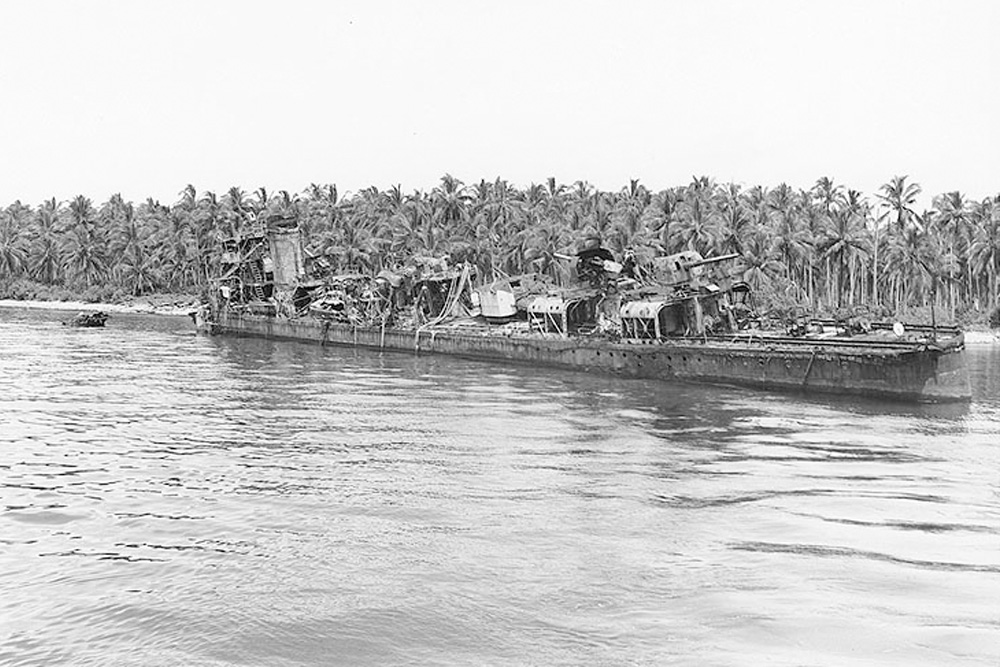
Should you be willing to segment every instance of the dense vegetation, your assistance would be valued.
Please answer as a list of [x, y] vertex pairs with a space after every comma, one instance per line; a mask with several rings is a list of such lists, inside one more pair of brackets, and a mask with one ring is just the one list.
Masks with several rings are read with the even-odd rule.
[[746, 277], [770, 307], [798, 307], [821, 314], [863, 305], [891, 314], [924, 316], [933, 302], [939, 320], [986, 321], [997, 305], [1000, 264], [1000, 196], [972, 202], [957, 191], [935, 197], [931, 210], [917, 212], [914, 208], [921, 187], [899, 176], [880, 187], [873, 200], [822, 177], [808, 192], [787, 186], [746, 188], [701, 177], [684, 186], [653, 192], [635, 180], [618, 192], [600, 192], [583, 181], [567, 187], [553, 180], [520, 191], [503, 180], [467, 185], [447, 174], [433, 190], [406, 194], [397, 186], [384, 191], [371, 187], [345, 197], [332, 185], [312, 185], [300, 194], [283, 191], [273, 195], [262, 188], [251, 194], [234, 187], [221, 196], [187, 186], [174, 204], [165, 205], [151, 199], [135, 206], [118, 195], [97, 206], [83, 195], [65, 203], [51, 199], [34, 208], [18, 201], [0, 210], [0, 296], [11, 298], [76, 298], [112, 300], [159, 291], [202, 294], [208, 289], [220, 238], [270, 215], [292, 216], [299, 221], [309, 253], [329, 255], [339, 271], [371, 271], [396, 266], [417, 255], [447, 256], [476, 262], [484, 275], [538, 270], [565, 279], [568, 266], [556, 254], [572, 254], [583, 235], [597, 231], [616, 254], [631, 246], [642, 263], [662, 254], [690, 248], [707, 255], [736, 252], [745, 257]]

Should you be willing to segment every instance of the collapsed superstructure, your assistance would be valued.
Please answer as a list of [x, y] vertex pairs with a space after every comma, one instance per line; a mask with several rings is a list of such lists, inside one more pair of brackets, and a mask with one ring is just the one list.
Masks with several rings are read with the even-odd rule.
[[208, 320], [216, 331], [409, 351], [453, 354], [488, 360], [517, 361], [650, 378], [694, 380], [769, 388], [869, 395], [920, 401], [968, 400], [971, 394], [963, 357], [964, 339], [958, 329], [870, 325], [860, 328], [829, 321], [812, 321], [792, 327], [767, 327], [757, 314], [750, 286], [742, 280], [738, 254], [707, 258], [691, 250], [659, 258], [640, 275], [628, 257], [620, 264], [592, 238], [575, 257], [560, 255], [561, 260], [576, 261], [574, 285], [566, 287], [538, 273], [504, 277], [483, 283], [470, 263], [450, 264], [446, 258], [423, 258], [370, 275], [333, 272], [336, 263], [303, 254], [298, 227], [291, 221], [272, 219], [224, 242], [218, 284]]
[[420, 258], [397, 271], [383, 270], [374, 275], [331, 272], [329, 262], [303, 256], [297, 226], [282, 219], [273, 219], [266, 225], [260, 223], [224, 241], [218, 295], [220, 307], [228, 311], [291, 318], [310, 316], [320, 321], [365, 326], [416, 326], [464, 319], [466, 328], [480, 317], [486, 324], [522, 321], [526, 332], [563, 336], [600, 334], [611, 339], [645, 341], [672, 337], [733, 332], [748, 327], [753, 307], [749, 286], [725, 274], [717, 275], [707, 269], [738, 258], [737, 254], [707, 259], [690, 250], [660, 259], [654, 268], [653, 281], [646, 283], [618, 276], [620, 269], [579, 269], [581, 285], [561, 288], [545, 275], [531, 274], [501, 278], [476, 287], [476, 270], [470, 265], [449, 266], [447, 259]]
[[309, 291], [301, 280], [305, 273], [299, 230], [295, 222], [277, 216], [266, 223], [255, 223], [239, 233], [223, 240], [217, 298], [228, 307], [239, 308], [255, 314], [291, 316], [296, 313], [296, 296], [301, 302], [303, 290]]

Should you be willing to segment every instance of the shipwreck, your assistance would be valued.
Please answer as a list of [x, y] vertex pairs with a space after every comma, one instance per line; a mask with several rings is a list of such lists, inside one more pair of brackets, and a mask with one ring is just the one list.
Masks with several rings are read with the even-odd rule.
[[62, 323], [68, 326], [83, 328], [99, 328], [104, 327], [109, 318], [108, 314], [102, 311], [94, 311], [90, 312], [80, 312], [71, 319]]
[[567, 288], [538, 273], [482, 281], [472, 266], [428, 259], [373, 276], [331, 273], [329, 263], [303, 253], [298, 226], [287, 220], [270, 220], [225, 241], [212, 299], [198, 314], [199, 326], [215, 333], [372, 348], [419, 354], [447, 354], [493, 362], [513, 362], [660, 380], [704, 382], [772, 390], [865, 396], [916, 402], [969, 401], [971, 396], [962, 331], [953, 327], [813, 319], [774, 325], [758, 316], [751, 288], [731, 266], [740, 260], [737, 255], [705, 258], [692, 250], [660, 258], [639, 277], [629, 261], [619, 264], [593, 238], [574, 256], [561, 256], [576, 263], [577, 283]]

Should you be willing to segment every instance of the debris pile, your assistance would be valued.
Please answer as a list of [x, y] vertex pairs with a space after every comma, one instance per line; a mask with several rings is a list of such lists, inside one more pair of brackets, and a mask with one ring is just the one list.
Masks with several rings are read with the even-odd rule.
[[109, 318], [108, 314], [102, 311], [93, 311], [91, 312], [80, 312], [70, 320], [62, 324], [75, 327], [90, 328], [104, 327]]
[[252, 228], [224, 242], [216, 307], [248, 313], [296, 318], [309, 317], [328, 323], [338, 323], [361, 327], [419, 329], [471, 318], [494, 327], [518, 321], [517, 329], [548, 337], [592, 336], [641, 342], [675, 336], [709, 336], [734, 332], [754, 326], [754, 306], [749, 285], [714, 269], [737, 255], [706, 258], [689, 250], [662, 258], [643, 270], [638, 267], [633, 253], [626, 252], [620, 264], [596, 236], [588, 236], [575, 256], [556, 254], [557, 259], [575, 262], [576, 284], [559, 287], [550, 277], [537, 273], [498, 277], [481, 284], [475, 266], [465, 261], [452, 265], [447, 257], [418, 256], [401, 266], [372, 275], [333, 272], [334, 258], [302, 254], [297, 227], [271, 223]]

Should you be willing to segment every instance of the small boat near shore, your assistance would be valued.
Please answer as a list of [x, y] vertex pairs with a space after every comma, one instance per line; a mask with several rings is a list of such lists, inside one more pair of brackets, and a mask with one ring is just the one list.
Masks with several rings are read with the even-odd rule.
[[80, 312], [71, 319], [62, 323], [67, 326], [85, 328], [97, 328], [104, 327], [110, 316], [104, 311], [92, 311], [88, 312]]
[[520, 363], [659, 380], [705, 382], [771, 390], [865, 396], [913, 402], [958, 402], [972, 399], [961, 329], [874, 322], [858, 316], [841, 321], [812, 319], [776, 325], [757, 315], [751, 286], [739, 279], [740, 271], [723, 271], [738, 255], [704, 258], [691, 250], [658, 259], [652, 275], [639, 279], [628, 264], [615, 262], [593, 240], [576, 255], [578, 283], [570, 287], [554, 285], [543, 276], [507, 277], [478, 285], [474, 266], [412, 268], [379, 277], [320, 275], [307, 271], [298, 228], [278, 221], [226, 240], [212, 301], [196, 317], [200, 328], [217, 333], [379, 349], [420, 354], [447, 354], [496, 363]]

